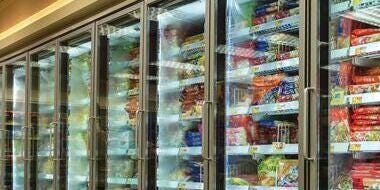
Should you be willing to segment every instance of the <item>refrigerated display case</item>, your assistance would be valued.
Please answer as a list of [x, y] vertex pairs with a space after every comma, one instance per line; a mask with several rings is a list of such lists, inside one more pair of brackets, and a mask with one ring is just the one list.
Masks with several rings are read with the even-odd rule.
[[[147, 90], [148, 118], [148, 133], [144, 134], [149, 139], [148, 147], [149, 151], [148, 160], [154, 160], [148, 163], [149, 170], [156, 170], [156, 176], [151, 177], [148, 182], [152, 187], [147, 188], [170, 189], [176, 188], [189, 189], [203, 189], [203, 159], [202, 155], [203, 107], [205, 96], [205, 61], [206, 57], [205, 48], [205, 22], [206, 0], [192, 0], [190, 1], [157, 1], [148, 5], [148, 30], [147, 48], [149, 53], [147, 62], [148, 66], [146, 80], [148, 84]], [[158, 179], [152, 183], [152, 179]]]
[[24, 165], [25, 151], [24, 147], [25, 139], [25, 115], [26, 103], [25, 105], [26, 87], [25, 83], [26, 81], [26, 56], [22, 56], [6, 63], [5, 68], [5, 91], [4, 98], [5, 102], [3, 130], [3, 140], [2, 145], [4, 150], [3, 151], [3, 186], [4, 189], [23, 189], [25, 180], [24, 175]]
[[380, 151], [379, 106], [380, 99], [379, 94], [380, 46], [380, 1], [376, 0], [344, 1], [332, 0], [330, 4], [328, 28], [329, 52], [329, 61], [319, 67], [320, 71], [327, 79], [320, 88], [326, 89], [328, 97], [327, 118], [328, 124], [321, 127], [326, 127], [328, 132], [328, 183], [328, 189], [380, 189]]
[[59, 40], [59, 73], [60, 77], [59, 88], [58, 101], [59, 109], [58, 132], [56, 140], [58, 145], [58, 150], [57, 157], [59, 170], [58, 181], [58, 186], [63, 189], [73, 189], [78, 190], [83, 189], [87, 189], [89, 180], [90, 165], [92, 160], [89, 139], [91, 133], [91, 129], [89, 125], [89, 121], [91, 116], [91, 105], [92, 89], [91, 85], [92, 67], [92, 45], [93, 41], [92, 34], [92, 27], [85, 27]]
[[49, 44], [45, 47], [36, 50], [30, 55], [29, 62], [28, 100], [28, 112], [29, 126], [27, 135], [29, 144], [28, 145], [28, 169], [29, 173], [28, 178], [28, 186], [33, 189], [54, 189], [53, 186], [55, 167], [54, 162], [54, 150], [55, 152], [54, 142], [56, 122], [55, 115], [55, 84], [56, 79], [55, 48], [55, 43]]
[[253, 189], [299, 189], [300, 175], [299, 149], [300, 145], [299, 134], [300, 129], [299, 112], [299, 97], [303, 88], [300, 76], [300, 34], [300, 6], [298, 0], [228, 0], [218, 2], [217, 22], [216, 27], [216, 61], [212, 62], [211, 72], [216, 74], [215, 78], [211, 75], [211, 84], [215, 86], [216, 114], [215, 122], [216, 124], [217, 160], [222, 161], [216, 166], [217, 174], [223, 178], [217, 178], [216, 183], [220, 180], [224, 180], [225, 184], [217, 184], [217, 188], [246, 190]]
[[138, 162], [137, 158], [139, 149], [138, 143], [139, 139], [138, 131], [140, 131], [138, 112], [141, 108], [141, 63], [140, 49], [141, 35], [141, 13], [138, 5], [99, 21], [97, 28], [98, 32], [97, 76], [96, 105], [97, 125], [95, 142], [96, 146], [97, 171], [96, 188], [117, 189], [138, 189]]

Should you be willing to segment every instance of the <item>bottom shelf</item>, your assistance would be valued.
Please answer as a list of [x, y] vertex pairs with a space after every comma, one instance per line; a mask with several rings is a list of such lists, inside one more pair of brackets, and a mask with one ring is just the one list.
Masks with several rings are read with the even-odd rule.
[[201, 182], [182, 182], [176, 181], [162, 180], [158, 180], [157, 182], [157, 186], [163, 188], [167, 188], [184, 189], [197, 189], [202, 190], [203, 188], [203, 183]]
[[279, 187], [263, 186], [248, 186], [232, 185], [226, 185], [226, 189], [229, 190], [298, 190], [298, 187]]

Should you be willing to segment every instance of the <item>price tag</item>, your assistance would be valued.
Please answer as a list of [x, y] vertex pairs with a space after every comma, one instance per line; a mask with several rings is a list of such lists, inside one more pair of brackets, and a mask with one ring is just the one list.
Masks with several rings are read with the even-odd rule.
[[133, 180], [131, 178], [127, 178], [129, 179], [126, 179], [126, 184], [133, 184]]
[[352, 5], [352, 6], [356, 6], [360, 4], [361, 4], [362, 0], [353, 0]]
[[255, 114], [259, 113], [259, 107], [252, 107], [252, 113]]
[[284, 109], [285, 105], [286, 104], [277, 104], [275, 108], [275, 111], [280, 111]]
[[179, 183], [177, 189], [181, 190], [185, 190], [186, 188], [186, 184], [184, 183]]
[[258, 72], [259, 68], [259, 66], [253, 66], [252, 69], [253, 74], [254, 73]]
[[274, 22], [276, 27], [280, 27], [282, 24], [282, 20], [275, 20]]
[[355, 49], [355, 55], [357, 56], [362, 54], [365, 53], [366, 47], [359, 47]]
[[352, 100], [352, 104], [358, 104], [362, 103], [362, 97], [360, 96], [355, 96], [357, 97], [353, 97]]
[[187, 148], [186, 147], [182, 147], [181, 149], [180, 147], [179, 154], [179, 155], [183, 156], [184, 155], [187, 153]]
[[357, 151], [361, 151], [361, 144], [355, 143], [351, 143], [349, 147], [349, 151], [353, 151], [353, 152]]
[[250, 146], [249, 149], [249, 153], [252, 154], [256, 154], [258, 149], [258, 147], [256, 146]]
[[272, 145], [274, 151], [277, 152], [283, 152], [285, 148], [285, 143], [283, 142], [273, 142]]
[[330, 145], [330, 153], [334, 153], [334, 145]]
[[254, 25], [256, 26], [251, 27], [251, 32], [257, 32], [259, 29], [259, 25]]

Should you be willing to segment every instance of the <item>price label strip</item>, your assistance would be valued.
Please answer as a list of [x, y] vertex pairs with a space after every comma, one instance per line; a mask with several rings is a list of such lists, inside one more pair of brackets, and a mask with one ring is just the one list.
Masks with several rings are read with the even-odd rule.
[[356, 97], [352, 97], [352, 104], [361, 104], [362, 102], [362, 97], [360, 96], [354, 96]]

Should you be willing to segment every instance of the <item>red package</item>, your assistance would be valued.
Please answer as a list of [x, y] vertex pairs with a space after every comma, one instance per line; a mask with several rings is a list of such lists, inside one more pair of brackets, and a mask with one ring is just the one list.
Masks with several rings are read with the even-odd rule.
[[257, 87], [271, 87], [278, 86], [283, 78], [285, 77], [285, 75], [284, 73], [280, 73], [278, 74], [262, 76], [253, 77], [252, 81], [252, 85], [254, 88]]
[[354, 120], [379, 120], [380, 122], [380, 114], [371, 114], [367, 115], [369, 114], [366, 115], [354, 114], [350, 117]]
[[259, 65], [265, 63], [266, 63], [266, 56], [262, 56], [260, 57], [255, 58], [251, 59], [250, 60], [250, 64], [253, 65]]
[[356, 84], [363, 84], [378, 83], [380, 82], [380, 76], [355, 76], [354, 74], [353, 78], [353, 82]]
[[380, 124], [380, 120], [354, 120], [353, 123], [355, 125], [378, 125]]
[[356, 29], [352, 31], [352, 34], [358, 37], [368, 35], [379, 33], [380, 33], [380, 29], [377, 29], [370, 28], [366, 29]]
[[378, 125], [367, 126], [351, 125], [350, 128], [351, 131], [380, 131], [380, 126]]
[[339, 84], [342, 88], [343, 87], [350, 85], [352, 80], [351, 78], [352, 70], [353, 66], [352, 66], [351, 62], [340, 62], [339, 73]]
[[368, 36], [355, 37], [351, 38], [351, 45], [354, 46], [363, 44], [370, 43], [378, 41], [380, 41], [380, 33], [376, 33], [378, 34], [366, 35]]
[[280, 11], [276, 13], [275, 16], [276, 19], [280, 19], [285, 18], [290, 16], [290, 12], [288, 11]]
[[353, 109], [354, 113], [357, 114], [380, 114], [380, 106], [364, 106], [357, 108]]
[[260, 16], [262, 17], [254, 17], [253, 22], [254, 27], [255, 25], [259, 25], [265, 23], [266, 21], [266, 20], [265, 16]]

